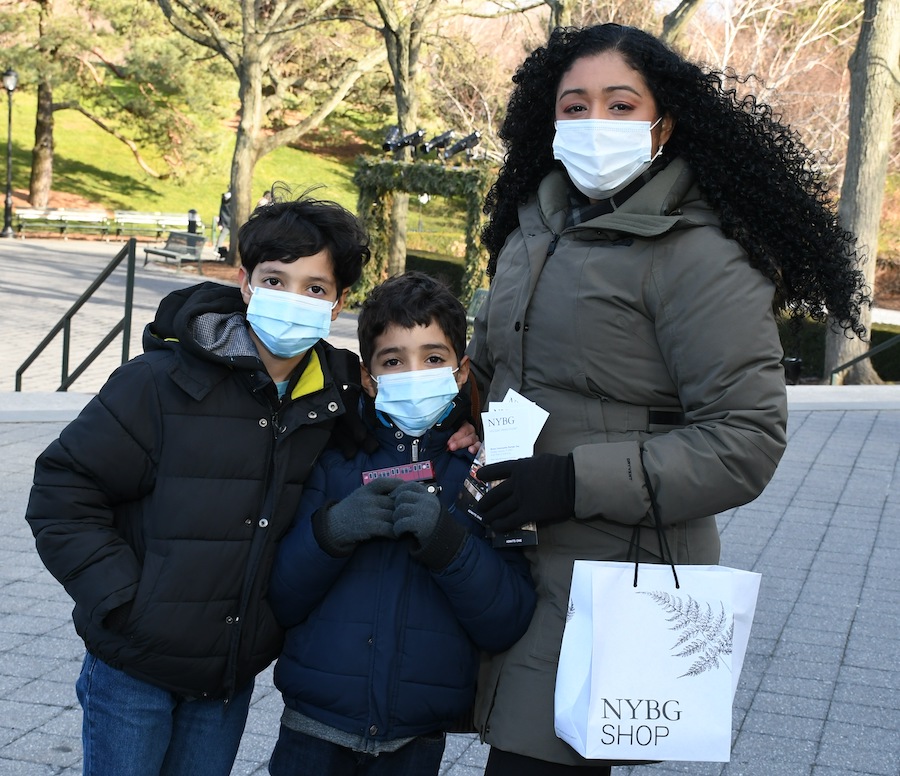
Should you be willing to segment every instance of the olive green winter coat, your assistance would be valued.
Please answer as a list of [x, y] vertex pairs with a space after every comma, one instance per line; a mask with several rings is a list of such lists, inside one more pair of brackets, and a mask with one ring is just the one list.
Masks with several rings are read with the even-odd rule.
[[469, 353], [486, 401], [500, 401], [511, 387], [551, 413], [535, 447], [535, 453], [574, 454], [577, 502], [572, 520], [540, 527], [538, 547], [526, 550], [539, 597], [528, 633], [508, 652], [484, 660], [475, 719], [485, 740], [500, 749], [559, 763], [586, 763], [554, 735], [553, 690], [574, 559], [625, 560], [634, 537], [639, 540], [643, 559], [658, 559], [659, 551], [651, 517], [651, 489], [676, 563], [717, 563], [720, 549], [714, 514], [755, 499], [772, 476], [785, 446], [786, 398], [781, 347], [772, 310], [774, 285], [749, 264], [744, 249], [721, 233], [717, 216], [701, 198], [687, 164], [676, 158], [614, 212], [565, 229], [569, 198], [568, 179], [558, 171], [543, 179], [537, 195], [519, 209], [520, 228], [511, 235], [501, 253], [490, 293], [477, 319]]

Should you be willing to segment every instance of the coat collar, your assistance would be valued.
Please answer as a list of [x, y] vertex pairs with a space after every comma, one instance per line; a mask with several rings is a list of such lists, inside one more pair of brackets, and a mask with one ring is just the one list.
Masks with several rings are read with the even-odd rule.
[[719, 223], [714, 213], [702, 200], [691, 170], [683, 159], [677, 158], [672, 161], [629, 198], [613, 211], [567, 229], [565, 225], [571, 188], [568, 178], [562, 170], [555, 170], [543, 179], [538, 189], [537, 208], [530, 208], [532, 218], [537, 218], [543, 226], [556, 234], [567, 232], [578, 238], [580, 232], [587, 232], [592, 238], [599, 231], [643, 237], [657, 237], [674, 229]]

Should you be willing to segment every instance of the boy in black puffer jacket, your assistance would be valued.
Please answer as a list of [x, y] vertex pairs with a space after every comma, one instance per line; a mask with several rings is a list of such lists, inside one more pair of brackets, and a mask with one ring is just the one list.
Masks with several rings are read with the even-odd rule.
[[254, 213], [238, 234], [241, 253], [240, 288], [207, 283], [169, 294], [144, 334], [145, 353], [119, 368], [85, 409], [39, 457], [27, 514], [42, 560], [75, 601], [73, 619], [88, 651], [76, 687], [83, 710], [84, 773], [108, 776], [228, 776], [244, 726], [255, 675], [278, 655], [284, 635], [264, 597], [278, 539], [286, 532], [295, 513], [305, 479], [344, 411], [355, 413], [360, 389], [358, 357], [322, 341], [369, 254], [365, 233], [355, 217], [337, 204], [307, 199], [275, 203]]
[[445, 286], [420, 273], [406, 273], [377, 287], [365, 302], [359, 317], [359, 336], [363, 365], [362, 417], [380, 442], [377, 450], [348, 459], [326, 450], [310, 477], [296, 521], [279, 548], [269, 593], [276, 616], [289, 631], [274, 676], [286, 703], [280, 734], [268, 768], [273, 776], [355, 776], [381, 774], [438, 774], [446, 730], [472, 706], [480, 651], [501, 652], [513, 644], [528, 627], [536, 597], [520, 550], [494, 550], [474, 521], [453, 507], [473, 457], [468, 451], [448, 452], [446, 441], [470, 410], [466, 397], [458, 392], [468, 377], [465, 310]]

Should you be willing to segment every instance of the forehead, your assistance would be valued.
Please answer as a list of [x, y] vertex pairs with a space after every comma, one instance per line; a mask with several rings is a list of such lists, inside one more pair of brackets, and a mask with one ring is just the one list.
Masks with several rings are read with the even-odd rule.
[[557, 89], [557, 97], [565, 90], [572, 89], [594, 90], [622, 86], [637, 90], [646, 94], [649, 90], [641, 73], [630, 66], [619, 52], [608, 51], [578, 58], [562, 76]]
[[452, 354], [453, 350], [452, 342], [437, 322], [433, 321], [429, 325], [406, 328], [394, 323], [389, 324], [381, 334], [375, 338], [374, 347], [375, 352], [391, 349], [411, 351], [432, 349], [436, 347], [447, 348]]
[[296, 281], [305, 281], [314, 280], [318, 282], [336, 284], [337, 280], [332, 260], [328, 251], [322, 251], [313, 255], [299, 258], [292, 262], [276, 261], [261, 261], [253, 270], [253, 276], [258, 277], [262, 274], [274, 275]]

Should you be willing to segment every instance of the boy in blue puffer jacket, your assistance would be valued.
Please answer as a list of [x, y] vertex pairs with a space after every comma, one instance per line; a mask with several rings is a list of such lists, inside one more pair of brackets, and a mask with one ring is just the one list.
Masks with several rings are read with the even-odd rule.
[[279, 737], [268, 767], [272, 776], [328, 776], [390, 774], [437, 775], [442, 760], [445, 731], [472, 706], [480, 651], [504, 652], [526, 631], [536, 601], [526, 561], [519, 550], [493, 550], [479, 525], [453, 507], [473, 457], [466, 450], [449, 452], [445, 442], [470, 411], [468, 399], [458, 392], [468, 378], [465, 309], [446, 287], [422, 273], [409, 273], [390, 279], [372, 291], [358, 318], [365, 394], [359, 411], [379, 443], [374, 452], [362, 451], [349, 461], [335, 451], [325, 451], [308, 480], [297, 519], [279, 547], [269, 593], [274, 612], [288, 631], [274, 677], [286, 704]]

